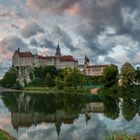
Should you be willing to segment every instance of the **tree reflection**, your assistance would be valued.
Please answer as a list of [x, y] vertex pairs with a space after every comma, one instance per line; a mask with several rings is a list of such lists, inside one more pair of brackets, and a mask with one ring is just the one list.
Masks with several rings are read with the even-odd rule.
[[105, 95], [104, 98], [103, 103], [104, 101], [104, 115], [109, 118], [114, 119], [118, 118], [119, 116], [119, 111], [120, 113], [119, 108], [119, 100], [120, 99], [109, 96]]
[[[51, 123], [55, 123], [55, 125], [64, 123], [67, 124], [72, 124], [76, 118], [77, 119], [79, 116], [79, 114], [83, 113], [98, 112], [103, 112], [103, 107], [101, 103], [101, 99], [99, 96], [87, 95], [65, 94], [35, 94], [15, 93], [3, 93], [1, 95], [4, 103], [11, 113], [11, 119], [13, 127], [18, 130], [19, 127], [27, 127], [27, 128], [34, 124], [38, 124], [42, 122]], [[87, 118], [90, 119], [90, 117]]]
[[124, 118], [129, 121], [133, 119], [133, 116], [134, 118], [138, 110], [137, 109], [137, 103], [136, 105], [137, 99], [126, 97], [123, 98], [122, 107], [122, 113]]

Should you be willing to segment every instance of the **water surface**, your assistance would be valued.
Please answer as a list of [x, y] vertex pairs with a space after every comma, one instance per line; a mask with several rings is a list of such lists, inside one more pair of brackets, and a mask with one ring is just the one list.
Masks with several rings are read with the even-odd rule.
[[114, 130], [118, 133], [126, 132], [126, 133], [137, 136], [140, 136], [140, 119], [139, 115], [140, 111], [140, 98], [132, 98], [128, 97], [114, 98], [110, 96], [99, 97], [99, 96], [72, 95], [60, 94], [58, 95], [48, 94], [10, 93], [0, 93], [0, 128], [7, 131], [14, 136], [19, 140], [58, 140], [56, 139], [65, 140], [104, 140], [107, 134]]

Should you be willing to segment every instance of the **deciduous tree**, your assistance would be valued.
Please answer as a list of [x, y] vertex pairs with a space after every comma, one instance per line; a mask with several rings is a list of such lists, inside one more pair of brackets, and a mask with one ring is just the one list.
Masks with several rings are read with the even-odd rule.
[[126, 62], [123, 66], [122, 64], [121, 71], [122, 85], [125, 86], [125, 87], [130, 85], [133, 84], [134, 79], [134, 75], [135, 69], [134, 68], [130, 63]]
[[113, 86], [116, 85], [117, 85], [118, 81], [118, 69], [116, 65], [110, 64], [112, 65], [109, 65], [104, 69], [103, 74], [102, 80], [104, 84], [104, 86], [108, 88]]

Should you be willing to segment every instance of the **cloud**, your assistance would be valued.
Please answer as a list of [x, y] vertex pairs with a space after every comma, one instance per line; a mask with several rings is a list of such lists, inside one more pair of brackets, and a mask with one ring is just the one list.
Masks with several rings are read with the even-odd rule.
[[45, 9], [52, 11], [56, 13], [62, 12], [72, 7], [79, 1], [81, 0], [58, 0], [60, 1], [56, 0], [27, 0], [27, 5], [30, 7], [40, 10], [45, 10], [43, 9], [47, 10]]
[[56, 49], [56, 47], [53, 43], [53, 42], [49, 40], [45, 37], [41, 37], [38, 42], [36, 39], [32, 38], [30, 41], [30, 45], [35, 47], [42, 48]]
[[30, 41], [29, 45], [36, 47], [39, 47], [40, 45], [33, 37]]
[[53, 30], [51, 34], [51, 39], [56, 41], [54, 42], [57, 44], [59, 44], [64, 47], [70, 50], [70, 51], [74, 51], [79, 49], [77, 48], [73, 45], [73, 41], [70, 35], [65, 31], [58, 26], [56, 26]]
[[19, 48], [23, 51], [29, 50], [28, 45], [24, 42], [23, 41], [23, 40], [15, 36], [11, 37], [7, 37], [0, 41], [0, 76], [1, 78], [4, 74], [9, 68], [10, 66], [11, 68], [11, 64], [12, 56], [15, 50], [17, 50]]
[[27, 44], [24, 42], [23, 41], [23, 40], [15, 36], [10, 37], [5, 38], [1, 41], [0, 42], [0, 50], [2, 50], [2, 54], [4, 51], [6, 54], [6, 51], [9, 51], [13, 53], [16, 49], [20, 48], [25, 51], [26, 50], [28, 50], [29, 49]]
[[29, 38], [39, 33], [43, 33], [44, 32], [43, 28], [42, 28], [36, 23], [32, 23], [27, 25], [22, 29], [21, 33], [24, 38]]
[[10, 64], [11, 66], [11, 61], [7, 60], [6, 59], [5, 57], [2, 61], [0, 59], [0, 79], [2, 79], [2, 78], [6, 72], [9, 68]]

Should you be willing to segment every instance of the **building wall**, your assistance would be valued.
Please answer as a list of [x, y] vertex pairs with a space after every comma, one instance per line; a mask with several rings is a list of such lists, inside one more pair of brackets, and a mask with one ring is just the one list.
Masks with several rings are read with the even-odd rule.
[[12, 65], [15, 66], [20, 66], [21, 65], [20, 61], [20, 57], [18, 53], [16, 52], [15, 52], [12, 59]]
[[90, 76], [101, 76], [103, 73], [103, 71], [105, 67], [88, 67], [90, 68], [86, 67], [84, 71], [85, 71], [85, 75]]
[[67, 61], [62, 62], [58, 59], [56, 60], [55, 58], [41, 59], [37, 57], [39, 56], [29, 57], [20, 57], [18, 52], [15, 52], [13, 56], [13, 61], [12, 59], [13, 66], [18, 67], [25, 67], [25, 66], [29, 67], [33, 67], [46, 66], [56, 66], [56, 68], [61, 69], [68, 67], [73, 68], [78, 67], [78, 62], [76, 61], [72, 62], [74, 61], [67, 62]]
[[58, 62], [57, 65], [58, 70], [59, 69], [63, 69], [69, 67], [70, 68], [74, 68], [78, 67], [78, 62]]
[[20, 66], [33, 66], [34, 59], [31, 57], [20, 57]]

